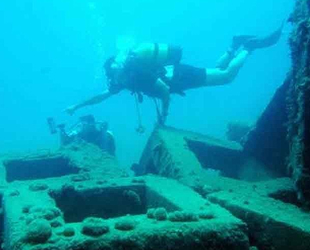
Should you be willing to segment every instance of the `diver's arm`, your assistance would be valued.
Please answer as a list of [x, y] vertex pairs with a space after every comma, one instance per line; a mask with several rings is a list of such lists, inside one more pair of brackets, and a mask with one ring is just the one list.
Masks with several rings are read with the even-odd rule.
[[168, 115], [168, 113], [170, 102], [170, 93], [168, 85], [163, 81], [160, 79], [158, 79], [156, 83], [157, 93], [158, 91], [158, 96], [161, 100], [162, 104], [162, 110], [159, 118], [159, 122], [160, 124], [164, 124]]
[[167, 118], [168, 114], [169, 107], [170, 103], [170, 95], [169, 90], [165, 92], [164, 95], [162, 99], [162, 106], [161, 123], [163, 123], [164, 124]]
[[108, 90], [100, 94], [96, 95], [91, 98], [76, 105], [73, 105], [67, 108], [65, 111], [66, 112], [70, 115], [73, 115], [77, 110], [82, 108], [86, 106], [94, 105], [100, 103], [109, 98], [113, 94]]

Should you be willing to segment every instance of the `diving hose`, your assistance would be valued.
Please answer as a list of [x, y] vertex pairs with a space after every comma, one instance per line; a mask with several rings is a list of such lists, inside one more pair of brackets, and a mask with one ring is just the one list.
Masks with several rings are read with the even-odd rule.
[[140, 111], [139, 105], [138, 94], [136, 93], [134, 94], [135, 98], [135, 102], [136, 108], [138, 119], [138, 127], [136, 128], [136, 132], [140, 134], [143, 134], [145, 132], [145, 128], [142, 124], [141, 112]]

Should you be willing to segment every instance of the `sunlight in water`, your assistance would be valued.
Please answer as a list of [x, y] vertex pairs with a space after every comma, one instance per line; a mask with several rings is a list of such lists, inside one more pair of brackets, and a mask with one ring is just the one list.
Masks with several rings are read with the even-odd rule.
[[95, 10], [96, 8], [96, 4], [94, 2], [90, 2], [89, 4], [88, 2], [88, 6], [90, 10]]
[[134, 38], [130, 36], [120, 36], [119, 38], [118, 36], [116, 43], [116, 47], [118, 51], [123, 52], [125, 53], [129, 51], [135, 46], [136, 42]]

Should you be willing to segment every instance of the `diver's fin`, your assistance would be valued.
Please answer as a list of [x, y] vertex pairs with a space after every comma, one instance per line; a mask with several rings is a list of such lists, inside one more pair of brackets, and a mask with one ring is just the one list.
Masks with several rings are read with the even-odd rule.
[[281, 26], [275, 31], [267, 36], [266, 37], [256, 38], [251, 39], [247, 41], [244, 45], [245, 48], [251, 51], [258, 49], [270, 47], [276, 44], [279, 40], [282, 34], [282, 32], [285, 22], [282, 22]]
[[256, 36], [248, 35], [236, 35], [235, 37], [234, 35], [232, 42], [231, 49], [234, 51], [238, 50], [241, 46], [247, 43], [248, 41], [253, 39], [257, 37]]

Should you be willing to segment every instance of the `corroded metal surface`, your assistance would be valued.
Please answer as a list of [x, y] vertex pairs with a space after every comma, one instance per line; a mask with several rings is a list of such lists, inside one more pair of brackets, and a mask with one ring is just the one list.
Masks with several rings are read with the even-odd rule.
[[309, 150], [310, 138], [310, 20], [309, 1], [303, 0], [298, 0], [296, 4], [295, 10], [290, 19], [293, 25], [293, 29], [290, 40], [290, 44], [292, 53], [292, 81], [291, 81], [287, 96], [288, 120], [288, 132], [287, 136], [290, 148], [290, 153], [288, 159], [288, 164], [289, 168], [297, 187], [300, 199], [309, 204], [310, 200], [310, 154]]

